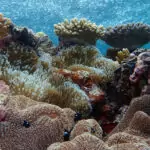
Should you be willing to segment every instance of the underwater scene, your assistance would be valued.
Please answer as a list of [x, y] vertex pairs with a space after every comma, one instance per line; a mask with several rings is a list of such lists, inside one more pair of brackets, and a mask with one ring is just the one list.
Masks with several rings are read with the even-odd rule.
[[0, 150], [150, 150], [150, 43], [150, 0], [87, 0], [0, 0], [0, 104]]

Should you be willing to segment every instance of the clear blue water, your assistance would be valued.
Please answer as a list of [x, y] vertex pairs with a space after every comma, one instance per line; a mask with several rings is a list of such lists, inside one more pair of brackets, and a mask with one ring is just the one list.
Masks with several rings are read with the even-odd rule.
[[[150, 24], [150, 0], [0, 0], [0, 12], [4, 13], [6, 17], [10, 17], [16, 25], [26, 26], [32, 29], [36, 32], [43, 31], [48, 34], [54, 43], [57, 44], [57, 38], [53, 30], [53, 25], [63, 21], [65, 17], [66, 18], [70, 19], [74, 17], [81, 18], [83, 17], [89, 19], [97, 24], [101, 24], [105, 26], [111, 26], [124, 23], [137, 22], [141, 22], [145, 23]], [[102, 42], [98, 42], [97, 46], [101, 50], [104, 55], [106, 51], [109, 46]], [[146, 47], [150, 47], [150, 45], [146, 45]]]

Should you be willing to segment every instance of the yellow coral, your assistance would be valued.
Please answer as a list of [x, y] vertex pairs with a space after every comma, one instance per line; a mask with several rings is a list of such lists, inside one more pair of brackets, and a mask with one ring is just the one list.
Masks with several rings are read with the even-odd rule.
[[130, 53], [128, 49], [123, 48], [122, 51], [120, 51], [117, 53], [116, 60], [120, 63], [125, 59], [128, 57], [129, 57]]
[[10, 19], [8, 18], [4, 18], [3, 14], [0, 14], [0, 39], [4, 38], [5, 37], [9, 34], [9, 27], [11, 24], [12, 23]]
[[96, 40], [102, 37], [103, 35], [104, 27], [100, 25], [101, 26], [97, 26], [96, 24], [89, 21], [83, 18], [79, 20], [77, 18], [73, 18], [70, 22], [66, 19], [64, 22], [60, 23], [54, 25], [56, 35], [63, 38], [75, 40], [81, 43], [81, 42], [89, 44], [94, 45], [96, 44]]

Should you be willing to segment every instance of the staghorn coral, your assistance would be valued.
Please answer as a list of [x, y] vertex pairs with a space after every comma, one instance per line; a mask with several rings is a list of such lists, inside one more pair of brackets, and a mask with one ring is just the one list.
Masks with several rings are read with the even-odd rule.
[[10, 19], [9, 18], [5, 18], [2, 13], [1, 15], [0, 13], [0, 40], [1, 40], [5, 37], [9, 35], [9, 28], [12, 23]]
[[55, 142], [59, 142], [63, 141], [63, 135], [64, 129], [68, 129], [72, 128], [74, 116], [75, 112], [74, 112], [70, 110], [71, 114], [67, 114], [68, 112], [68, 108], [67, 111], [60, 108], [58, 106], [42, 103], [37, 102], [30, 99], [24, 96], [19, 95], [21, 96], [10, 96], [7, 101], [5, 105], [6, 117], [5, 121], [0, 121], [0, 126], [1, 130], [3, 126], [7, 125], [7, 129], [4, 133], [3, 131], [3, 136], [0, 136], [0, 149], [11, 150], [9, 149], [13, 150], [28, 149], [45, 150], [49, 144], [51, 144]]
[[120, 52], [119, 50], [116, 57], [116, 60], [120, 63], [125, 59], [128, 57], [129, 57], [130, 53], [128, 49], [123, 48]]
[[104, 30], [103, 26], [97, 26], [96, 24], [89, 21], [83, 18], [79, 20], [77, 18], [73, 18], [75, 19], [70, 20], [70, 22], [66, 19], [64, 22], [60, 23], [54, 25], [56, 35], [59, 36], [61, 42], [66, 43], [76, 43], [80, 45], [94, 45], [96, 44], [96, 40], [100, 38], [103, 34], [103, 30]]
[[61, 51], [58, 56], [53, 56], [53, 66], [61, 68], [65, 68], [71, 65], [76, 64], [80, 64], [88, 66], [92, 66], [92, 63], [93, 65], [95, 59], [99, 56], [100, 56], [100, 52], [95, 47], [91, 46], [73, 46], [71, 47], [70, 47]]
[[136, 48], [140, 47], [145, 44], [149, 42], [150, 38], [149, 31], [150, 33], [150, 26], [146, 24], [140, 23], [132, 23], [130, 24], [120, 25], [113, 27], [106, 28], [105, 33], [104, 31], [104, 36], [102, 38], [106, 43], [116, 48], [129, 48], [127, 49], [132, 50]]

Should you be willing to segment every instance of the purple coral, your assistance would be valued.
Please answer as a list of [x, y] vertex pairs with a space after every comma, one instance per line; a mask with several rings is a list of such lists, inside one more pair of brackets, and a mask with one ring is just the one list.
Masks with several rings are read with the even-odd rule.
[[142, 75], [147, 71], [148, 71], [148, 84], [150, 84], [150, 67], [149, 69], [150, 65], [150, 52], [142, 52], [144, 53], [139, 54], [137, 58], [137, 61], [136, 66], [133, 73], [130, 77], [131, 78], [129, 78], [132, 83], [136, 83], [140, 80]]

